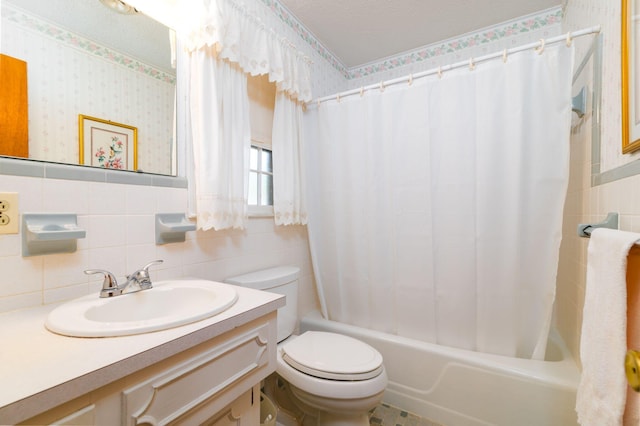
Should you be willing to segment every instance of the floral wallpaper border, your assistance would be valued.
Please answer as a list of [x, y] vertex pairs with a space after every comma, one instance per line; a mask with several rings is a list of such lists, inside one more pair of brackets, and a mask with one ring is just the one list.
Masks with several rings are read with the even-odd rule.
[[336, 69], [348, 80], [359, 78], [426, 60], [458, 51], [467, 48], [485, 44], [517, 35], [540, 29], [547, 26], [559, 24], [562, 20], [563, 12], [560, 6], [510, 21], [475, 32], [441, 42], [432, 44], [373, 63], [348, 69], [325, 47], [277, 0], [261, 0], [281, 21], [293, 29], [299, 36]]
[[529, 32], [560, 23], [563, 15], [562, 9], [558, 7], [541, 13], [505, 23], [498, 26], [487, 28], [477, 32], [467, 34], [458, 38], [454, 38], [422, 47], [418, 49], [388, 58], [374, 63], [348, 69], [348, 79], [360, 78], [377, 73], [420, 62], [440, 56], [504, 39], [513, 36]]
[[[348, 80], [365, 77], [377, 73], [420, 62], [468, 48], [485, 44], [560, 23], [563, 15], [561, 6], [549, 9], [540, 13], [523, 17], [492, 27], [441, 42], [429, 45], [376, 62], [348, 69], [306, 29], [307, 28], [277, 0], [261, 0], [281, 21], [293, 30], [315, 51]], [[175, 84], [175, 77], [123, 54], [103, 46], [18, 10], [3, 6], [4, 10], [2, 16], [12, 22], [55, 39], [76, 48], [165, 82]]]
[[48, 22], [39, 19], [22, 11], [7, 6], [3, 6], [2, 15], [2, 19], [6, 19], [22, 27], [54, 39], [69, 46], [125, 67], [131, 70], [139, 72], [163, 82], [174, 84], [176, 83], [176, 77], [163, 71], [150, 66], [128, 56], [87, 39], [67, 30], [58, 27]]
[[307, 28], [277, 0], [261, 0], [280, 20], [292, 29], [314, 50], [331, 65], [342, 74], [345, 78], [349, 78], [349, 73], [345, 66], [309, 32]]

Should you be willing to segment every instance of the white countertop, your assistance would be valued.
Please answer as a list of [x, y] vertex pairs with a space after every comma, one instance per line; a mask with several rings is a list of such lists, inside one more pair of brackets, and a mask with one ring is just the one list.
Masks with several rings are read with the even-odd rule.
[[76, 397], [85, 394], [146, 367], [222, 334], [250, 321], [270, 313], [285, 305], [285, 296], [246, 288], [237, 287], [239, 300], [226, 311], [205, 320], [166, 330], [130, 336], [99, 338], [78, 338], [59, 335], [48, 331], [44, 325], [47, 314], [58, 305], [51, 305], [0, 314], [0, 424], [10, 424], [22, 421]]

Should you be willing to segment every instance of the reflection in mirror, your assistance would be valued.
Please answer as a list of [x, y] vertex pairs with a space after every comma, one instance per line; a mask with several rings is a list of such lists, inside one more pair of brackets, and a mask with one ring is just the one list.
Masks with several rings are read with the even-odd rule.
[[[175, 91], [176, 71], [171, 65], [169, 29], [139, 13], [123, 14], [109, 8], [100, 0], [2, 0], [0, 12], [2, 16], [0, 53], [14, 61], [25, 64], [28, 111], [28, 143], [22, 155], [2, 150], [10, 144], [0, 143], [0, 155], [23, 156], [32, 159], [70, 164], [80, 164], [79, 114], [137, 128], [137, 169], [144, 172], [175, 175], [174, 144]], [[92, 147], [85, 138], [83, 148], [99, 150], [98, 146]], [[18, 106], [26, 101], [17, 99]], [[0, 128], [8, 128], [4, 123], [0, 123]], [[7, 102], [3, 96], [0, 101]]]
[[640, 57], [640, 38], [639, 24], [637, 15], [640, 11], [640, 0], [622, 0], [621, 43], [622, 89], [622, 153], [628, 153], [640, 149], [640, 77], [638, 73], [640, 69], [639, 65]]

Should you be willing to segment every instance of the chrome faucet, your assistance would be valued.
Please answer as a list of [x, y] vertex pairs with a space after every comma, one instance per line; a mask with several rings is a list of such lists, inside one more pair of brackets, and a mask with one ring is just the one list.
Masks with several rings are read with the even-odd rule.
[[152, 282], [151, 282], [148, 268], [153, 265], [163, 263], [163, 260], [156, 260], [151, 262], [142, 268], [127, 276], [127, 281], [122, 285], [118, 285], [115, 276], [109, 271], [98, 269], [88, 269], [83, 272], [88, 275], [101, 273], [104, 277], [102, 289], [100, 292], [100, 297], [102, 298], [118, 296], [123, 294], [135, 292], [152, 288]]

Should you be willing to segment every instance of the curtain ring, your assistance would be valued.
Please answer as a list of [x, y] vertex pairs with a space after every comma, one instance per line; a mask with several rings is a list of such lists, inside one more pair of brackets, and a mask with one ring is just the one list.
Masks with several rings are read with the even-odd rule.
[[438, 76], [441, 80], [443, 74], [442, 71], [442, 69], [440, 65], [438, 68]]
[[340, 96], [339, 92], [336, 96], [336, 99], [339, 104], [341, 99]]
[[469, 60], [469, 69], [473, 71], [474, 69], [475, 71], [476, 66], [472, 57]]
[[572, 42], [571, 31], [567, 32], [566, 41], [566, 46], [569, 47], [571, 46]]
[[545, 41], [544, 39], [540, 39], [540, 46], [536, 47], [535, 50], [539, 55], [543, 53], [545, 46]]
[[383, 80], [382, 82], [381, 80], [380, 85], [379, 87], [381, 92], [384, 92], [385, 88]]
[[413, 77], [412, 73], [410, 73], [408, 83], [409, 86], [411, 86], [413, 82]]
[[360, 91], [360, 96], [362, 97], [364, 94], [364, 88], [365, 87], [361, 86]]
[[504, 48], [502, 57], [503, 63], [504, 63], [508, 62], [507, 61], [508, 56], [507, 49], [505, 49]]

